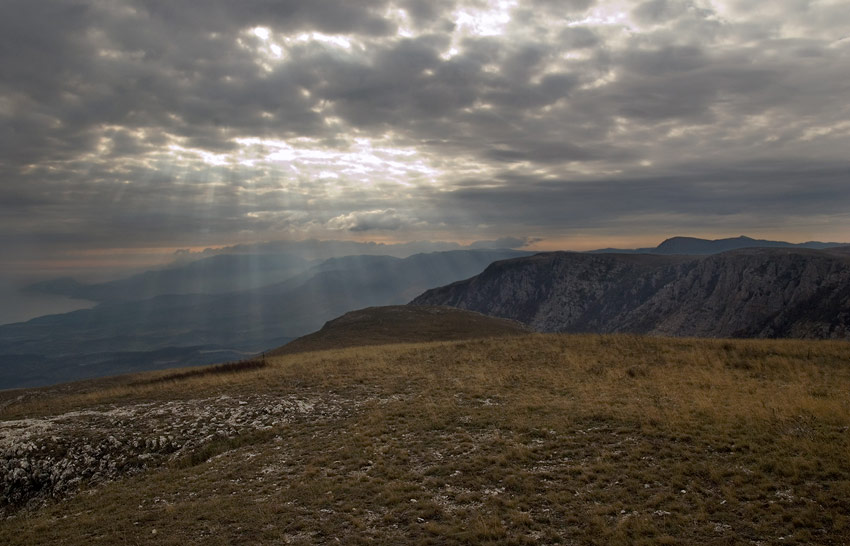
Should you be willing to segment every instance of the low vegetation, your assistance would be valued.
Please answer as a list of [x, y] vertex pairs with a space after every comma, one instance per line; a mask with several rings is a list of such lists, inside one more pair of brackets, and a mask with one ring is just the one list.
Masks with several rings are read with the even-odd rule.
[[7, 518], [0, 523], [0, 544], [237, 544], [844, 544], [850, 541], [850, 347], [845, 342], [667, 339], [619, 335], [532, 335], [501, 338], [339, 349], [269, 357], [266, 366], [230, 373], [181, 375], [166, 372], [31, 391], [5, 392], [0, 400], [0, 433], [6, 449], [24, 438], [35, 447], [23, 455], [7, 453], [0, 474], [24, 458], [30, 467], [66, 435], [98, 434], [128, 445], [122, 437], [140, 426], [156, 437], [159, 423], [174, 430], [165, 450], [148, 442], [141, 466], [123, 476], [92, 476], [58, 495], [33, 495], [5, 508]]
[[489, 338], [528, 334], [531, 330], [519, 322], [485, 315], [476, 312], [445, 306], [415, 305], [373, 307], [352, 311], [326, 323], [320, 330], [301, 337], [269, 352], [270, 356], [361, 346]]
[[267, 364], [264, 354], [261, 358], [244, 359], [239, 361], [229, 362], [217, 365], [200, 367], [184, 371], [177, 371], [158, 376], [141, 379], [135, 384], [142, 385], [176, 381], [203, 376], [219, 374], [231, 374], [265, 367]]

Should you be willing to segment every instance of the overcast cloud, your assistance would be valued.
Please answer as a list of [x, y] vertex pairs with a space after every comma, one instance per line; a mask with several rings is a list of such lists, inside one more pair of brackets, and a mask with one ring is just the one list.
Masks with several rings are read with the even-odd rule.
[[710, 1], [312, 0], [308, 1], [8, 0], [0, 3], [0, 248], [6, 268], [21, 260], [56, 261], [143, 249], [198, 248], [283, 239], [432, 240], [471, 242], [478, 239], [600, 246], [644, 236], [650, 242], [674, 234], [778, 236], [798, 240], [814, 238], [850, 241], [850, 13], [844, 0]]

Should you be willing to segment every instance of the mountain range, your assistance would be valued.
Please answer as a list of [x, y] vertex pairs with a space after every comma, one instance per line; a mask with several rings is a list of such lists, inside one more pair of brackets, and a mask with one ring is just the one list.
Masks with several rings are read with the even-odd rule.
[[[190, 265], [96, 285], [63, 282], [52, 285], [58, 292], [61, 286], [103, 301], [94, 308], [36, 318], [27, 322], [0, 326], [0, 389], [53, 383], [116, 373], [220, 362], [244, 357], [277, 346], [320, 328], [325, 322], [352, 310], [373, 306], [403, 304], [429, 288], [470, 277], [494, 261], [531, 253], [507, 249], [503, 250], [463, 250], [418, 254], [403, 259], [390, 256], [352, 256], [329, 259], [308, 267], [297, 259], [254, 258], [256, 263], [277, 263], [278, 282], [248, 289], [220, 293], [230, 272], [233, 285], [258, 282], [256, 278], [274, 278], [274, 272], [257, 271], [255, 280], [239, 280], [253, 274], [243, 255], [235, 259], [212, 258], [212, 264]], [[204, 286], [213, 293], [180, 293], [194, 286]], [[207, 276], [190, 274], [205, 271]]]
[[802, 243], [793, 243], [760, 239], [754, 239], [743, 235], [738, 237], [711, 240], [692, 237], [675, 236], [667, 239], [655, 247], [651, 247], [632, 249], [623, 249], [609, 248], [590, 251], [594, 253], [627, 253], [672, 255], [676, 254], [691, 255], [699, 255], [714, 254], [734, 250], [748, 248], [800, 248], [821, 249], [842, 246], [847, 243], [842, 243], [811, 241]]
[[100, 302], [141, 300], [163, 295], [190, 294], [213, 294], [237, 292], [276, 283], [295, 275], [309, 270], [313, 263], [294, 254], [222, 254], [175, 266], [149, 271], [107, 282], [86, 284], [67, 277], [34, 283], [28, 286], [26, 290]]
[[704, 256], [623, 254], [591, 254], [556, 252], [496, 262], [475, 277], [428, 291], [413, 300], [412, 304], [447, 305], [519, 321], [541, 332], [627, 332], [656, 335], [714, 337], [778, 337], [850, 339], [850, 246], [830, 249], [774, 248], [745, 249]]
[[[633, 249], [613, 254], [613, 248], [587, 253], [534, 253], [516, 250], [469, 249], [417, 254], [403, 258], [374, 254], [308, 259], [295, 253], [271, 252], [222, 254], [101, 283], [88, 284], [65, 278], [30, 285], [29, 290], [96, 301], [93, 308], [0, 326], [0, 388], [32, 386], [118, 373], [236, 360], [278, 346], [318, 329], [330, 320], [357, 309], [417, 302], [460, 307], [522, 322], [539, 331], [629, 331], [668, 335], [846, 337], [847, 293], [843, 250], [809, 250], [831, 247], [838, 243], [789, 243], [741, 237], [715, 240], [673, 236], [654, 248]], [[424, 291], [466, 279], [458, 285]], [[739, 247], [763, 247], [759, 251]]]

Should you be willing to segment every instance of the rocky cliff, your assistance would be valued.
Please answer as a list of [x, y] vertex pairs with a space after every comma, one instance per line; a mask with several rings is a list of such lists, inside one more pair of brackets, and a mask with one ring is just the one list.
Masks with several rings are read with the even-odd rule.
[[746, 249], [708, 256], [679, 256], [592, 254], [556, 252], [496, 262], [478, 276], [425, 292], [411, 304], [448, 305], [520, 321], [541, 332], [629, 332], [677, 336], [728, 337], [785, 337], [850, 339], [850, 249], [843, 247], [829, 250], [788, 249]]

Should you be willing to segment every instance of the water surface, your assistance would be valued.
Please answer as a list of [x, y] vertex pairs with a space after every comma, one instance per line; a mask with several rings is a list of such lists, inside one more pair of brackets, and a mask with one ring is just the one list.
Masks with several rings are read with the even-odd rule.
[[71, 298], [63, 296], [23, 291], [23, 287], [32, 281], [2, 277], [0, 277], [0, 325], [17, 322], [23, 322], [39, 316], [62, 313], [93, 307], [97, 303], [92, 301]]

